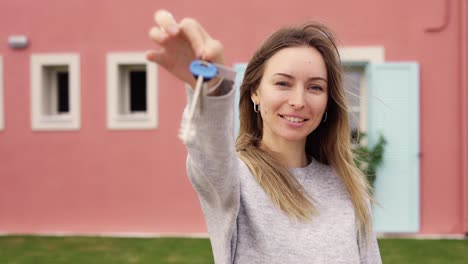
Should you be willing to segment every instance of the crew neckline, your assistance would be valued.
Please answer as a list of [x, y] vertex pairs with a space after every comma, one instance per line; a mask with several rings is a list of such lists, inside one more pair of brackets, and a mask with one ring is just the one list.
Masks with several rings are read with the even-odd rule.
[[310, 161], [306, 166], [302, 167], [296, 167], [290, 168], [288, 169], [292, 172], [297, 172], [307, 170], [311, 168], [312, 166], [316, 161], [313, 157], [310, 157]]

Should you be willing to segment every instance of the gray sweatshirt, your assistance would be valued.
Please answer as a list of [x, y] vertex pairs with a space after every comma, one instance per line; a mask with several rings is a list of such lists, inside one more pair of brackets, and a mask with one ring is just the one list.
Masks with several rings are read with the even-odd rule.
[[[304, 221], [292, 219], [276, 206], [258, 183], [244, 162], [238, 158], [235, 150], [233, 130], [234, 118], [234, 91], [232, 82], [223, 81], [217, 89], [221, 89], [219, 96], [202, 96], [203, 105], [202, 112], [194, 117], [191, 129], [195, 129], [195, 137], [186, 143], [188, 151], [187, 164], [188, 176], [199, 197], [210, 237], [215, 263], [219, 264], [238, 263], [244, 264], [305, 263], [382, 263], [375, 234], [371, 234], [372, 239], [370, 245], [363, 245], [358, 238], [355, 212], [347, 190], [332, 168], [313, 159], [307, 167], [290, 169], [307, 192], [312, 195], [319, 213], [309, 221]], [[192, 102], [193, 90], [187, 87], [188, 103]], [[187, 121], [187, 106], [182, 117], [182, 125]]]

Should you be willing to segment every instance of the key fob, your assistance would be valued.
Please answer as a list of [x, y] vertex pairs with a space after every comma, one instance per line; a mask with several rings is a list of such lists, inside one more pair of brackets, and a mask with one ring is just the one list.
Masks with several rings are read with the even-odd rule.
[[212, 79], [218, 75], [218, 71], [217, 67], [213, 64], [205, 61], [199, 60], [194, 60], [190, 65], [189, 69], [192, 74], [196, 79], [200, 76], [202, 76], [204, 80], [204, 81], [208, 81]]

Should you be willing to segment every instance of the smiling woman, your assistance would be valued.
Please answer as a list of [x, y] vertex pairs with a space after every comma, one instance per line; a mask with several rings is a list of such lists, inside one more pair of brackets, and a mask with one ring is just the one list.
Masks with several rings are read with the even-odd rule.
[[[255, 53], [247, 67], [240, 91], [240, 129], [235, 147], [232, 135], [234, 90], [232, 81], [213, 79], [208, 86], [216, 92], [203, 94], [203, 112], [193, 119], [196, 137], [185, 141], [188, 150], [187, 167], [189, 178], [199, 196], [207, 224], [216, 263], [382, 263], [371, 221], [369, 187], [365, 178], [355, 166], [351, 152], [348, 111], [341, 79], [341, 63], [331, 32], [321, 24], [309, 23], [301, 26], [282, 28], [270, 36]], [[222, 64], [224, 60], [221, 42], [213, 39], [195, 19], [184, 19], [178, 24], [168, 11], [157, 11], [156, 16], [157, 26], [151, 29], [150, 35], [160, 48], [147, 54], [148, 59], [156, 62], [187, 84], [188, 101], [192, 102], [194, 81], [188, 70], [189, 62], [198, 58]], [[184, 111], [183, 124], [188, 118], [189, 104]]]
[[[261, 84], [252, 94], [252, 101], [260, 106], [260, 112], [264, 125], [262, 143], [269, 147], [272, 151], [280, 152], [284, 145], [295, 144], [305, 146], [306, 137], [318, 127], [326, 110], [327, 102], [327, 74], [324, 60], [318, 51], [313, 47], [301, 46], [303, 47], [286, 48], [279, 51], [267, 61]], [[284, 165], [290, 167], [304, 167], [308, 164], [305, 152], [282, 153], [290, 163]], [[302, 156], [294, 157], [296, 153]]]

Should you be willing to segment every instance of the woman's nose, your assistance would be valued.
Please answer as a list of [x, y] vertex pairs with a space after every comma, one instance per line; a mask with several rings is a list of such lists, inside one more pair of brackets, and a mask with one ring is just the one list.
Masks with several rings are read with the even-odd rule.
[[296, 109], [300, 109], [304, 107], [304, 93], [302, 88], [300, 87], [296, 87], [291, 93], [289, 99], [289, 105]]

